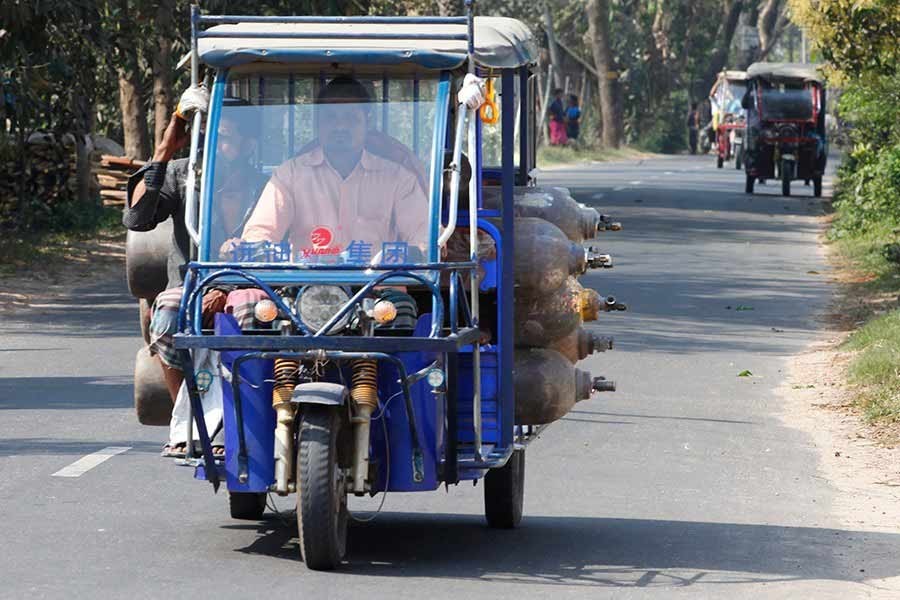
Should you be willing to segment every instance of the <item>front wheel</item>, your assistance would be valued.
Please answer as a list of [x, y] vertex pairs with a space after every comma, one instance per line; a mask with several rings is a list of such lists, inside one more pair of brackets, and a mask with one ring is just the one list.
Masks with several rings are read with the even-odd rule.
[[791, 183], [793, 172], [793, 165], [791, 161], [785, 160], [781, 167], [782, 196], [790, 196]]
[[525, 450], [514, 450], [506, 465], [501, 468], [490, 470], [485, 477], [484, 493], [485, 513], [488, 525], [493, 528], [511, 529], [517, 527], [521, 521], [523, 509], [525, 466]]
[[822, 197], [822, 179], [821, 175], [813, 178], [813, 189], [815, 197]]
[[722, 156], [720, 155], [718, 156], [717, 157], [717, 168], [721, 169], [722, 168], [723, 168], [724, 161]]
[[308, 568], [315, 570], [331, 570], [338, 566], [345, 555], [349, 515], [343, 472], [338, 461], [338, 442], [343, 424], [339, 410], [333, 407], [307, 404], [303, 409], [298, 436], [296, 470], [296, 479], [298, 483], [297, 518], [301, 555]]
[[735, 153], [735, 170], [741, 170], [743, 165], [742, 164], [742, 150], [739, 146]]
[[261, 520], [266, 506], [267, 493], [237, 492], [228, 492], [230, 514], [233, 519], [248, 520]]

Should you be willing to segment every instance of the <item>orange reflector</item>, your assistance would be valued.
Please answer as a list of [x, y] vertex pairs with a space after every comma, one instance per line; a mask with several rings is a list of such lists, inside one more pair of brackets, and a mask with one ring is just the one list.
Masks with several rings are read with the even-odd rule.
[[274, 320], [278, 314], [278, 309], [275, 303], [269, 299], [263, 299], [256, 303], [254, 310], [254, 315], [257, 321], [264, 323], [268, 323]]
[[391, 322], [397, 317], [397, 308], [393, 303], [387, 300], [379, 300], [374, 306], [372, 310], [372, 317], [378, 324], [386, 324]]

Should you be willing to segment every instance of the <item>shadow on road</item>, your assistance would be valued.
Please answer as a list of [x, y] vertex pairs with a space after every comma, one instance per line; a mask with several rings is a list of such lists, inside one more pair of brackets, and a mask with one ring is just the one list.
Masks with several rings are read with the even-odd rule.
[[[900, 575], [900, 563], [888, 558], [900, 552], [900, 535], [806, 527], [632, 519], [526, 516], [521, 528], [507, 531], [487, 529], [481, 517], [466, 515], [382, 513], [373, 523], [355, 524], [350, 530], [350, 553], [342, 570], [349, 575], [469, 579], [530, 584], [620, 587], [680, 587], [707, 584], [815, 580], [863, 581]], [[257, 530], [258, 538], [239, 552], [298, 560], [296, 527], [274, 518], [260, 525], [227, 526], [231, 529]], [[852, 572], [841, 566], [841, 555], [853, 559], [863, 544], [871, 558], [859, 554]]]
[[130, 440], [68, 440], [49, 438], [33, 437], [29, 438], [0, 438], [0, 457], [9, 456], [44, 455], [58, 456], [75, 455], [85, 455], [107, 447], [129, 447], [129, 453], [152, 454], [157, 455], [161, 452], [162, 442], [145, 442]]
[[0, 410], [8, 409], [31, 410], [64, 409], [68, 410], [79, 409], [124, 408], [133, 406], [133, 379], [129, 376], [117, 376], [115, 377], [10, 377], [0, 378]]

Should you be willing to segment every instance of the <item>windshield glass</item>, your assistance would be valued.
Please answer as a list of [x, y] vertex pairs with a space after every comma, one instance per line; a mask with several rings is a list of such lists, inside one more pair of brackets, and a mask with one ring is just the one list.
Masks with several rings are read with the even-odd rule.
[[761, 111], [763, 119], [806, 120], [812, 119], [813, 114], [812, 97], [810, 89], [805, 89], [803, 84], [765, 83], [762, 89], [762, 104]]
[[747, 84], [743, 81], [730, 81], [723, 87], [722, 100], [722, 104], [724, 112], [734, 114], [742, 114], [743, 110], [741, 106], [741, 101], [747, 89]]
[[427, 260], [430, 187], [428, 181], [434, 124], [437, 81], [339, 76], [335, 77], [281, 74], [232, 76], [227, 84], [218, 130], [213, 185], [201, 260], [245, 262], [291, 262], [305, 264], [395, 264], [421, 262]]

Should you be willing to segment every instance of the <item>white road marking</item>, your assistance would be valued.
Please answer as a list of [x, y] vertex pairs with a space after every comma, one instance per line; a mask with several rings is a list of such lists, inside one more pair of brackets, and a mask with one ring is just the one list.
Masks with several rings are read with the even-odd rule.
[[123, 453], [131, 449], [133, 447], [107, 447], [95, 452], [87, 455], [54, 473], [50, 476], [61, 477], [78, 477], [97, 466], [101, 464], [113, 456]]
[[674, 172], [670, 171], [667, 171], [663, 173], [666, 175], [674, 175]]
[[601, 193], [595, 193], [592, 197], [593, 200], [599, 200], [603, 198], [605, 194]]
[[621, 191], [626, 189], [626, 186], [616, 186], [618, 187], [614, 187], [613, 190], [615, 192]]
[[640, 180], [636, 180], [634, 181], [628, 182], [630, 186], [631, 185], [640, 185], [642, 182]]

